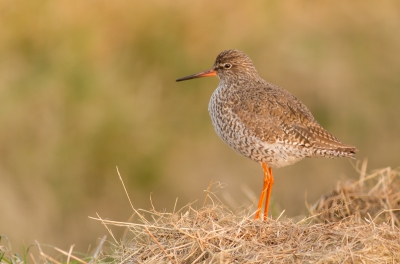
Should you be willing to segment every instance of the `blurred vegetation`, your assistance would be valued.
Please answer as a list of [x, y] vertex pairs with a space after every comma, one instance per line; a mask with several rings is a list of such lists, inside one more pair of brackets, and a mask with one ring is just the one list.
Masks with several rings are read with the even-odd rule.
[[[142, 1], [19, 1], [0, 1], [0, 189], [2, 196], [0, 200], [0, 233], [7, 235], [14, 245], [31, 243], [35, 240], [65, 248], [71, 243], [84, 252], [88, 244], [104, 234], [103, 227], [87, 218], [97, 212], [103, 217], [127, 220], [131, 211], [116, 172], [118, 166], [136, 208], [151, 208], [150, 193], [155, 208], [173, 208], [176, 196], [180, 205], [205, 197], [203, 191], [212, 179], [226, 183], [223, 196], [232, 207], [249, 204], [261, 189], [262, 173], [258, 164], [237, 155], [218, 138], [213, 129], [207, 112], [208, 100], [219, 81], [214, 77], [182, 83], [173, 82], [176, 78], [210, 68], [219, 51], [232, 48], [240, 49], [250, 55], [263, 78], [289, 90], [308, 106], [323, 126], [344, 142], [358, 147], [360, 159], [369, 157], [369, 168], [399, 166], [400, 126], [399, 118], [400, 108], [400, 2], [395, 0], [381, 1], [253, 1], [245, 2], [237, 0], [227, 2], [203, 1], [192, 2]], [[285, 209], [290, 216], [306, 212], [302, 197], [306, 193], [314, 200], [341, 178], [357, 177], [348, 160], [312, 159], [275, 171], [272, 213]]]

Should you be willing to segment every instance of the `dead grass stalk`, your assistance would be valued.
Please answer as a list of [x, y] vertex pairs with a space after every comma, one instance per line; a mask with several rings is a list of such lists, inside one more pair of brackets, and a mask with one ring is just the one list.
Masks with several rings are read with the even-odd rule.
[[253, 221], [253, 208], [243, 209], [233, 212], [225, 206], [209, 188], [205, 193], [209, 204], [197, 209], [188, 205], [173, 213], [141, 210], [135, 210], [136, 218], [133, 222], [118, 222], [96, 218], [106, 225], [126, 227], [129, 231], [129, 238], [115, 245], [113, 253], [108, 256], [113, 258], [115, 263], [400, 263], [400, 234], [399, 227], [400, 205], [400, 171], [387, 168], [365, 176], [365, 169], [360, 172], [360, 180], [354, 182], [338, 183], [334, 190], [309, 207], [312, 216], [296, 222], [292, 219], [269, 219], [265, 221]]

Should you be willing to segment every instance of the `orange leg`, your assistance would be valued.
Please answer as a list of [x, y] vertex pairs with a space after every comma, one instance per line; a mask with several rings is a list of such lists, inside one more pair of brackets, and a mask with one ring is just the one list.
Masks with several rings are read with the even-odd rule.
[[269, 184], [267, 188], [267, 192], [265, 205], [264, 212], [264, 220], [266, 220], [268, 215], [268, 210], [270, 199], [270, 197], [272, 190], [274, 182], [274, 179], [272, 171], [272, 167], [271, 167], [267, 169], [269, 173], [268, 173], [270, 177], [269, 180]]
[[[261, 213], [263, 200], [266, 195], [267, 191], [270, 193], [269, 191], [270, 181], [270, 177], [269, 173], [272, 172], [272, 168], [269, 172], [267, 164], [263, 162], [262, 165], [261, 163], [264, 172], [263, 185], [262, 190], [260, 195], [256, 213], [254, 219], [259, 219]], [[268, 201], [269, 201], [268, 195], [267, 197]], [[265, 211], [264, 212], [265, 214]]]

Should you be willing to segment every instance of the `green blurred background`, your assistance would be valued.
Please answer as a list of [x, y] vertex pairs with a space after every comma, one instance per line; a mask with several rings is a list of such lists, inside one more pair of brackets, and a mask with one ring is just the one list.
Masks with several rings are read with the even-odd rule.
[[[235, 48], [246, 52], [253, 60], [262, 78], [286, 88], [304, 102], [322, 125], [344, 142], [359, 147], [358, 159], [369, 158], [369, 169], [399, 165], [400, 128], [400, 4], [398, 0], [374, 1], [359, 0], [349, 1], [134, 1], [0, 1], [0, 233], [8, 236], [15, 248], [31, 244], [34, 240], [64, 248], [76, 243], [76, 249], [84, 251], [107, 231], [100, 223], [87, 218], [94, 215], [125, 222], [132, 212], [116, 171], [118, 165], [135, 208], [151, 209], [150, 196], [156, 209], [171, 211], [178, 196], [178, 208], [199, 199], [195, 206], [201, 206], [205, 190], [212, 179], [226, 184], [223, 189], [215, 188], [222, 200], [234, 209], [242, 205], [249, 206], [261, 190], [262, 170], [258, 164], [239, 156], [221, 141], [214, 132], [207, 110], [209, 98], [218, 84], [218, 78], [209, 78], [176, 84], [176, 78], [210, 68], [217, 54], [225, 49]], [[295, 165], [276, 170], [271, 212], [276, 215], [285, 209], [288, 216], [306, 215], [305, 198], [312, 203], [339, 180], [359, 177], [353, 164], [346, 159], [307, 159]], [[115, 229], [118, 238], [123, 230]]]

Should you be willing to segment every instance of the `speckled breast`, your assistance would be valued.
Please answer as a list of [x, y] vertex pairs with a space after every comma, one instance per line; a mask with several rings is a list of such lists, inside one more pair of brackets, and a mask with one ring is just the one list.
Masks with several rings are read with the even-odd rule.
[[257, 162], [266, 162], [269, 166], [276, 167], [283, 167], [294, 163], [309, 155], [309, 151], [301, 149], [295, 146], [288, 145], [283, 142], [268, 143], [262, 141], [251, 131], [245, 125], [233, 111], [233, 102], [230, 98], [229, 90], [224, 89], [223, 87], [219, 86], [212, 95], [210, 100], [208, 109], [216, 132], [221, 139], [238, 153]]

